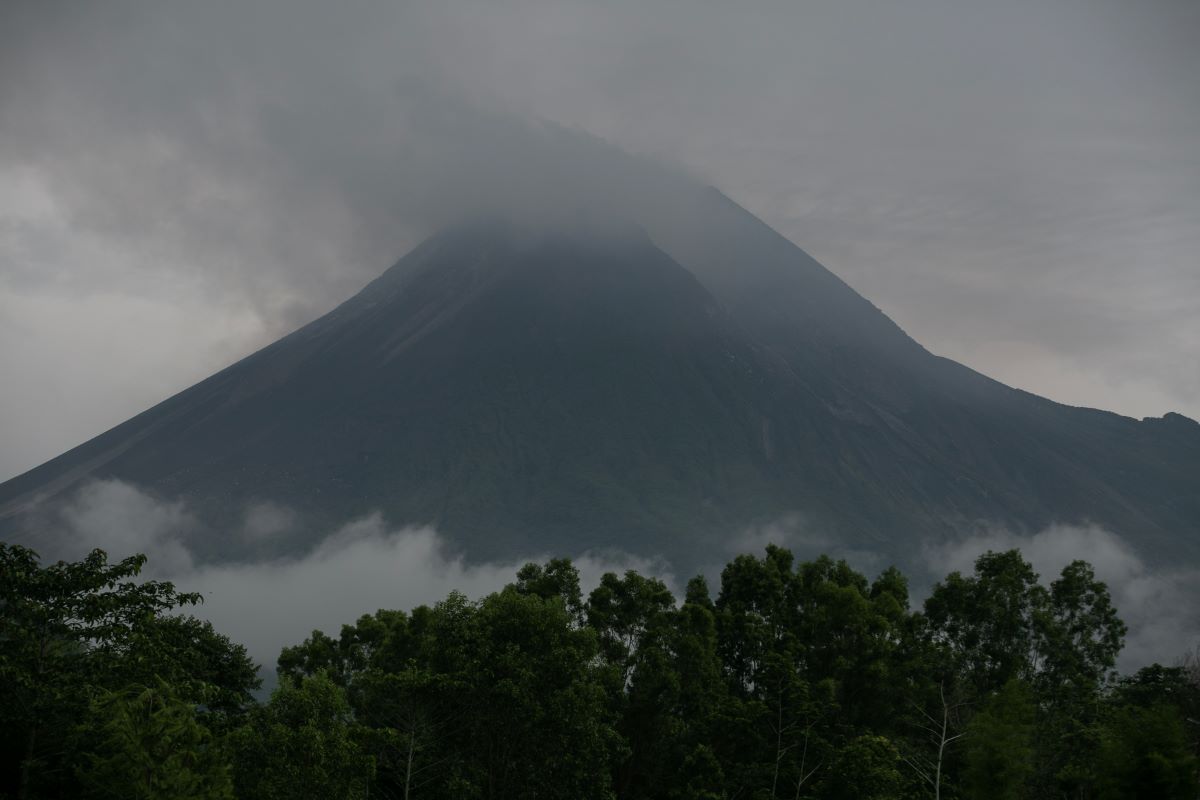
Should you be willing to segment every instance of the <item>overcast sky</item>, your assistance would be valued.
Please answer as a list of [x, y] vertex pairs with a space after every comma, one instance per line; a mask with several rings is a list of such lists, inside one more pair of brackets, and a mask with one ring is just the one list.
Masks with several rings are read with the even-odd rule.
[[634, 2], [167, 2], [8, 0], [0, 4], [0, 480], [19, 473], [127, 418], [323, 312], [395, 261], [464, 197], [528, 192], [549, 170], [523, 125], [543, 121], [579, 131], [711, 182], [817, 257], [929, 348], [1002, 380], [1065, 402], [1145, 417], [1175, 410], [1200, 418], [1200, 10], [1196, 0], [838, 0], [770, 3]]

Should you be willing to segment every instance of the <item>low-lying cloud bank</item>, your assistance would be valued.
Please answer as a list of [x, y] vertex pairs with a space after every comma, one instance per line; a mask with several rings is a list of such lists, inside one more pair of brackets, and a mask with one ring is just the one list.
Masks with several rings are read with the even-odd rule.
[[984, 552], [1019, 549], [1047, 584], [1058, 577], [1063, 567], [1075, 560], [1084, 560], [1092, 565], [1098, 578], [1108, 585], [1119, 614], [1129, 627], [1124, 649], [1117, 662], [1122, 671], [1131, 671], [1154, 661], [1170, 665], [1200, 641], [1200, 570], [1194, 567], [1182, 567], [1173, 570], [1152, 568], [1116, 534], [1094, 525], [1055, 525], [1033, 535], [1020, 535], [1004, 530], [987, 531], [957, 542], [926, 547], [926, 562], [944, 573], [956, 570], [966, 573], [972, 572], [974, 560]]
[[[149, 556], [145, 576], [173, 581], [181, 590], [202, 592], [205, 602], [192, 611], [244, 646], [270, 673], [282, 647], [299, 643], [315, 629], [336, 635], [342, 625], [381, 608], [408, 610], [418, 605], [436, 603], [455, 589], [474, 599], [498, 590], [514, 580], [516, 571], [529, 560], [541, 562], [560, 553], [532, 553], [503, 562], [469, 564], [449, 550], [441, 536], [430, 527], [391, 528], [378, 513], [355, 520], [330, 533], [314, 550], [292, 557], [251, 563], [199, 564], [193, 558], [184, 539], [198, 524], [181, 503], [161, 501], [125, 482], [110, 480], [90, 483], [59, 511], [71, 543], [67, 557], [77, 557], [98, 546], [115, 558], [141, 552]], [[586, 593], [608, 572], [631, 570], [659, 576], [678, 594], [676, 582], [666, 563], [617, 553], [570, 553]], [[244, 527], [247, 535], [284, 535], [295, 515], [290, 510], [270, 503], [247, 508]]]
[[[330, 533], [316, 548], [287, 558], [215, 565], [198, 563], [185, 542], [200, 526], [182, 503], [160, 500], [121, 480], [89, 483], [57, 512], [70, 547], [64, 557], [77, 557], [97, 546], [115, 558], [138, 552], [148, 554], [147, 576], [174, 581], [183, 590], [203, 592], [205, 603], [194, 611], [241, 644], [270, 672], [282, 647], [300, 642], [316, 628], [334, 634], [345, 624], [381, 608], [405, 609], [436, 602], [455, 589], [475, 599], [504, 587], [522, 565], [564, 553], [526, 553], [504, 561], [470, 565], [452, 551], [437, 531], [428, 527], [390, 527], [379, 513], [355, 520]], [[1030, 536], [999, 529], [984, 531], [951, 543], [927, 544], [921, 556], [927, 574], [910, 573], [917, 604], [927, 588], [953, 570], [970, 573], [976, 558], [986, 552], [1019, 548], [1047, 584], [1072, 560], [1086, 559], [1109, 587], [1120, 614], [1130, 629], [1118, 666], [1129, 672], [1152, 662], [1172, 663], [1200, 640], [1200, 570], [1189, 566], [1173, 570], [1153, 569], [1116, 534], [1095, 526], [1056, 525]], [[828, 552], [872, 576], [889, 563], [882, 554], [845, 548], [822, 533], [819, 523], [797, 513], [731, 537], [728, 557], [745, 552], [760, 553], [768, 542], [791, 548], [800, 559]], [[668, 562], [620, 553], [571, 553], [586, 592], [596, 585], [604, 572], [630, 569], [662, 578], [678, 597], [680, 584]], [[297, 520], [293, 510], [267, 502], [246, 508], [241, 534], [258, 540], [286, 536]]]

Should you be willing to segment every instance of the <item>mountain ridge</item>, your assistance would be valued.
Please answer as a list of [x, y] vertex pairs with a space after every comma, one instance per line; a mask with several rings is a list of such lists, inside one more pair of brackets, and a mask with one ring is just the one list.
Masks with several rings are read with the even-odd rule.
[[494, 220], [463, 225], [435, 235], [334, 310], [104, 434], [0, 486], [0, 531], [35, 538], [39, 512], [88, 479], [117, 478], [187, 502], [207, 524], [196, 552], [213, 559], [243, 556], [250, 545], [236, 540], [236, 516], [244, 505], [260, 499], [296, 508], [310, 527], [287, 545], [298, 548], [335, 524], [380, 509], [395, 524], [433, 524], [472, 559], [536, 550], [567, 552], [610, 547], [686, 561], [697, 550], [713, 550], [739, 531], [800, 510], [849, 546], [866, 546], [902, 561], [920, 538], [944, 539], [986, 523], [1031, 531], [1055, 522], [1095, 522], [1115, 529], [1151, 557], [1196, 559], [1200, 511], [1200, 426], [1175, 413], [1141, 422], [1107, 412], [1066, 406], [1011, 388], [925, 349], [872, 304], [801, 250], [714, 189], [691, 194], [670, 214], [595, 229], [531, 230]]

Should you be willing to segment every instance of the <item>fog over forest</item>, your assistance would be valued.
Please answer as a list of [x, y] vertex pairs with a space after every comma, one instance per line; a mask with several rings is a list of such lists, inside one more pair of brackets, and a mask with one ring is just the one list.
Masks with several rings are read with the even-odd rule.
[[[436, 602], [453, 590], [475, 599], [505, 586], [522, 564], [560, 557], [573, 559], [586, 591], [595, 586], [604, 572], [634, 571], [662, 579], [678, 598], [690, 576], [677, 574], [670, 562], [615, 552], [520, 552], [501, 562], [476, 563], [465, 559], [431, 527], [394, 527], [377, 514], [351, 521], [331, 532], [314, 549], [288, 557], [241, 563], [197, 563], [182, 539], [198, 525], [182, 503], [161, 501], [127, 483], [107, 481], [88, 484], [52, 513], [67, 544], [56, 548], [55, 557], [79, 558], [96, 546], [118, 557], [142, 552], [148, 556], [147, 576], [174, 581], [182, 590], [203, 592], [206, 602], [195, 611], [249, 650], [269, 671], [281, 648], [299, 642], [314, 628], [332, 632], [363, 614], [380, 609], [403, 609]], [[1085, 558], [1109, 587], [1118, 611], [1130, 629], [1118, 665], [1127, 673], [1153, 662], [1172, 664], [1200, 642], [1200, 623], [1194, 611], [1200, 598], [1200, 577], [1194, 568], [1163, 569], [1148, 566], [1119, 537], [1098, 527], [1063, 525], [1025, 536], [1002, 530], [980, 530], [953, 542], [926, 543], [921, 558], [925, 570], [909, 572], [916, 606], [934, 584], [953, 570], [969, 574], [976, 558], [986, 552], [1019, 549], [1048, 584], [1071, 560]], [[772, 524], [731, 533], [727, 552], [716, 554], [705, 576], [716, 586], [726, 559], [742, 553], [761, 553], [769, 543], [791, 549], [799, 560], [826, 554], [845, 560], [871, 578], [891, 565], [882, 554], [847, 549], [793, 513]], [[246, 508], [241, 536], [285, 541], [296, 521], [285, 508], [266, 503]]]

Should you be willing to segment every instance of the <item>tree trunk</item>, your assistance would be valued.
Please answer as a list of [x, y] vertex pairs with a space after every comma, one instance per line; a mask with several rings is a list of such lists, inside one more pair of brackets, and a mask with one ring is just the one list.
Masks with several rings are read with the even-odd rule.
[[409, 800], [410, 796], [410, 787], [412, 772], [412, 767], [414, 758], [415, 738], [415, 732], [410, 732], [409, 745], [407, 757], [404, 792], [404, 799]]
[[23, 760], [21, 765], [18, 795], [19, 800], [28, 800], [29, 794], [29, 787], [30, 771], [36, 747], [36, 743], [38, 730], [38, 726], [34, 724], [30, 728], [26, 744], [25, 758]]

